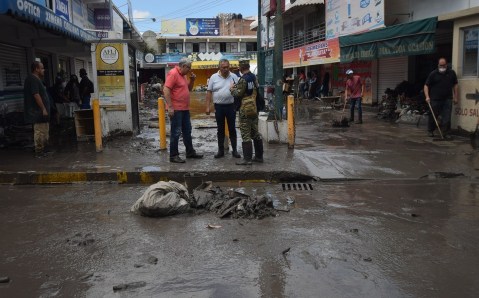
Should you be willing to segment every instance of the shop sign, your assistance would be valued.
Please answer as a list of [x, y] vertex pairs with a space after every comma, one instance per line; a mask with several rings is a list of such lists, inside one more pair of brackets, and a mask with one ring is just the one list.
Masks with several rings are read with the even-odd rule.
[[186, 18], [186, 32], [187, 36], [216, 36], [220, 35], [219, 18]]
[[96, 29], [101, 30], [111, 30], [111, 18], [110, 9], [108, 8], [96, 8], [94, 11], [94, 24]]
[[12, 14], [16, 15], [20, 18], [28, 20], [35, 24], [40, 24], [41, 26], [50, 28], [74, 37], [80, 40], [84, 41], [95, 38], [95, 36], [77, 26], [43, 6], [27, 0], [18, 0], [16, 1], [0, 1], [0, 14], [6, 13], [10, 11]]
[[9, 67], [5, 68], [5, 86], [7, 87], [22, 86], [20, 66], [11, 66], [13, 67]]
[[334, 40], [329, 40], [315, 43], [289, 50], [283, 52], [283, 65], [285, 68], [300, 67], [310, 65], [326, 64], [331, 63], [339, 62], [339, 56], [340, 52], [339, 47], [339, 43], [338, 39], [332, 39]]
[[70, 21], [69, 10], [69, 1], [67, 0], [56, 0], [55, 3], [55, 14], [68, 21]]
[[98, 87], [98, 94], [101, 106], [116, 105], [124, 105], [126, 100], [125, 89], [124, 58], [123, 60], [123, 44], [118, 44], [97, 44], [96, 56]]

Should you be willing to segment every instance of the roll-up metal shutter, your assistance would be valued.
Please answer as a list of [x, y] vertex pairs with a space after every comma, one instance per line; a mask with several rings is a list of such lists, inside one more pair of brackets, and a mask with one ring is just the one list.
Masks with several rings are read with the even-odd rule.
[[29, 72], [29, 69], [27, 63], [27, 57], [25, 48], [10, 46], [11, 45], [0, 44], [0, 105], [7, 105], [8, 112], [17, 111], [23, 111], [23, 87], [24, 81]]
[[382, 58], [378, 60], [379, 65], [378, 78], [378, 95], [379, 101], [387, 88], [394, 89], [397, 85], [403, 81], [408, 79], [408, 56], [403, 56], [399, 57], [387, 58]]

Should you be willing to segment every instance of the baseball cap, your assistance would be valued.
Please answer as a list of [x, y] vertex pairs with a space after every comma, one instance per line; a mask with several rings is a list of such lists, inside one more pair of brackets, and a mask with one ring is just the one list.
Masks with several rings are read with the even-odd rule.
[[353, 70], [349, 69], [346, 71], [347, 76], [348, 75], [353, 74]]
[[239, 59], [239, 66], [249, 66], [249, 61], [250, 63], [249, 59], [244, 58], [240, 58], [242, 59]]

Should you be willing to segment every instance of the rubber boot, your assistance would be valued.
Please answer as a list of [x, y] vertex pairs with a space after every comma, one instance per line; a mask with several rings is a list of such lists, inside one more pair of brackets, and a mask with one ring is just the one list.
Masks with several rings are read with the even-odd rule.
[[218, 140], [218, 151], [214, 156], [214, 158], [219, 158], [224, 157], [224, 139], [222, 140]]
[[262, 139], [253, 140], [254, 147], [254, 151], [255, 155], [252, 161], [254, 162], [263, 163], [263, 143]]
[[247, 141], [249, 142], [242, 142], [243, 156], [243, 160], [236, 162], [236, 165], [251, 165], [252, 163], [253, 146], [251, 141]]
[[231, 145], [232, 149], [232, 156], [236, 158], [241, 158], [241, 156], [237, 151], [237, 142], [236, 138], [230, 138]]

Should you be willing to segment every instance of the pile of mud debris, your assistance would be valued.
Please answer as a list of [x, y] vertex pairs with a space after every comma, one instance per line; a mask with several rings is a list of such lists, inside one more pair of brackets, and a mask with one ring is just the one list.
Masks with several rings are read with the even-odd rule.
[[234, 190], [229, 190], [225, 191], [218, 187], [213, 187], [212, 182], [205, 182], [193, 191], [192, 202], [189, 204], [194, 208], [209, 211], [217, 214], [219, 218], [229, 217], [234, 218], [260, 219], [272, 216], [277, 216], [277, 212], [274, 208], [272, 199], [264, 195], [252, 197]]
[[230, 218], [261, 219], [266, 217], [277, 216], [277, 212], [273, 205], [273, 200], [269, 197], [265, 195], [252, 197], [234, 190], [223, 190], [219, 187], [213, 186], [212, 182], [206, 182], [194, 189], [192, 195], [188, 194], [188, 190], [181, 184], [174, 181], [161, 181], [150, 186], [131, 208], [130, 211], [143, 216], [156, 217], [161, 217], [190, 212], [198, 214], [204, 212], [213, 212], [220, 218]]

